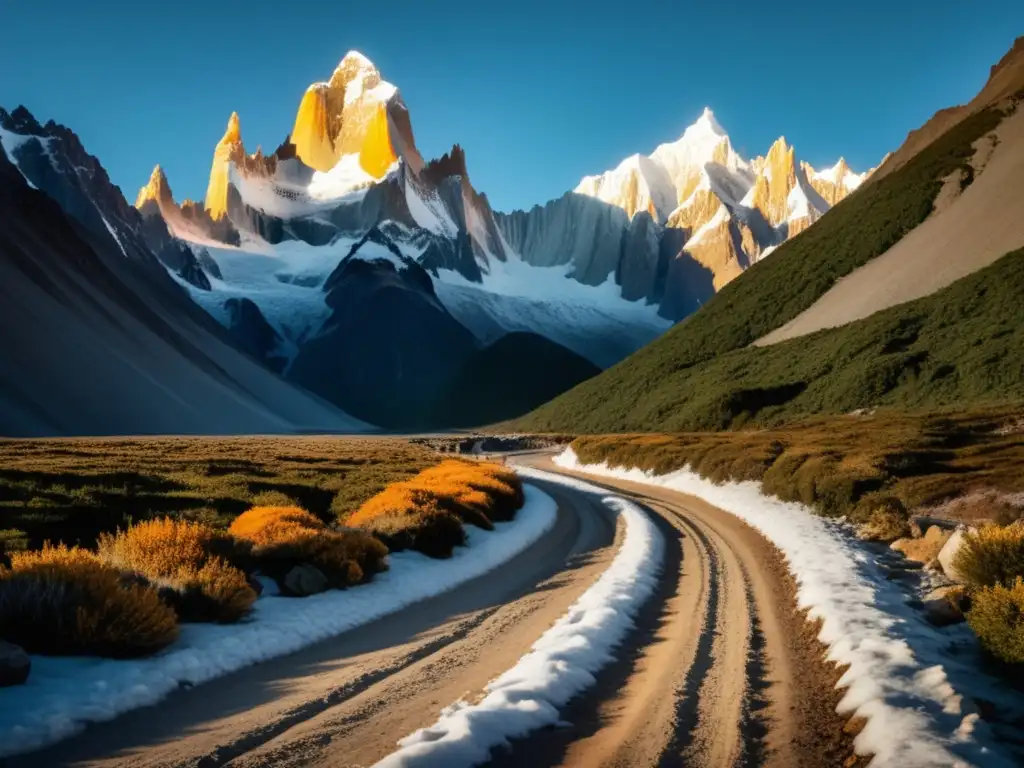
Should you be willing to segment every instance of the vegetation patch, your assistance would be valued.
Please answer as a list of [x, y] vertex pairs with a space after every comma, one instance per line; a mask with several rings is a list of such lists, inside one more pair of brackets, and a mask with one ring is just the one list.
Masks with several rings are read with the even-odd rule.
[[245, 512], [234, 521], [229, 530], [233, 536], [251, 546], [250, 555], [252, 566], [273, 577], [283, 586], [288, 573], [297, 566], [306, 564], [315, 566], [326, 578], [329, 587], [342, 588], [368, 581], [373, 575], [386, 569], [387, 547], [367, 532], [356, 530], [330, 530], [319, 518], [298, 507], [258, 507]]
[[12, 554], [10, 568], [0, 568], [0, 638], [18, 645], [31, 653], [58, 654], [87, 654], [117, 658], [144, 656], [160, 650], [178, 638], [178, 624], [174, 610], [163, 602], [154, 588], [145, 583], [124, 578], [118, 569], [102, 561], [93, 552], [62, 546]]
[[515, 473], [498, 464], [457, 460], [449, 460], [425, 470], [409, 480], [394, 484], [367, 501], [355, 512], [343, 519], [345, 523], [371, 532], [381, 538], [391, 550], [413, 549], [433, 557], [450, 557], [455, 547], [464, 544], [466, 539], [463, 523], [470, 523], [490, 531], [496, 521], [510, 520], [523, 503], [523, 493], [520, 480]]
[[999, 584], [976, 591], [971, 597], [971, 608], [967, 615], [967, 621], [986, 650], [1001, 661], [1017, 665], [1024, 663], [1024, 580], [1019, 578], [1008, 586]]
[[101, 560], [124, 572], [138, 574], [159, 589], [162, 597], [173, 606], [183, 621], [199, 621], [234, 622], [248, 614], [257, 596], [242, 570], [232, 566], [225, 558], [232, 554], [233, 546], [230, 538], [207, 525], [190, 521], [165, 518], [140, 523], [113, 534], [100, 534], [97, 551]]

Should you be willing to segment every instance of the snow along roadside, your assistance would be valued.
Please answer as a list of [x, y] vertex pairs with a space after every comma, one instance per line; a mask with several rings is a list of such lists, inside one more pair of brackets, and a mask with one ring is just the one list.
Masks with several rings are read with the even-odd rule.
[[482, 764], [489, 759], [491, 748], [541, 727], [559, 723], [559, 709], [580, 692], [595, 683], [594, 673], [614, 659], [613, 652], [633, 626], [633, 617], [657, 585], [664, 552], [664, 540], [654, 524], [638, 506], [591, 484], [528, 468], [515, 467], [520, 475], [556, 482], [586, 492], [602, 494], [604, 503], [617, 511], [627, 526], [624, 541], [607, 570], [568, 610], [513, 667], [486, 685], [488, 694], [475, 705], [460, 701], [446, 708], [433, 726], [417, 731], [399, 742], [400, 748], [376, 764], [380, 768], [427, 766], [458, 768]]
[[436, 560], [412, 551], [389, 555], [390, 570], [375, 576], [368, 585], [301, 598], [263, 596], [256, 602], [251, 619], [235, 625], [183, 624], [180, 639], [164, 652], [148, 659], [128, 660], [32, 656], [32, 673], [25, 685], [0, 690], [0, 757], [37, 749], [73, 735], [88, 722], [105, 721], [131, 709], [154, 704], [180, 686], [203, 683], [255, 663], [295, 651], [370, 622], [483, 575], [532, 545], [554, 525], [557, 507], [553, 499], [534, 486], [524, 485], [525, 503], [512, 522], [496, 524], [494, 533], [467, 525], [468, 546], [458, 548], [449, 560]]
[[872, 768], [933, 768], [937, 766], [1009, 766], [1014, 764], [994, 747], [990, 730], [948, 680], [947, 669], [962, 663], [949, 653], [950, 636], [929, 626], [906, 605], [906, 596], [876, 568], [865, 549], [837, 524], [814, 514], [807, 506], [764, 495], [758, 482], [729, 482], [718, 485], [685, 468], [663, 475], [601, 464], [581, 464], [570, 447], [553, 459], [564, 469], [658, 486], [695, 496], [749, 523], [781, 550], [798, 584], [798, 603], [814, 619], [824, 620], [819, 638], [828, 648], [828, 659], [849, 666], [837, 685], [846, 690], [838, 711], [865, 718], [866, 724], [853, 743], [859, 754], [873, 754]]

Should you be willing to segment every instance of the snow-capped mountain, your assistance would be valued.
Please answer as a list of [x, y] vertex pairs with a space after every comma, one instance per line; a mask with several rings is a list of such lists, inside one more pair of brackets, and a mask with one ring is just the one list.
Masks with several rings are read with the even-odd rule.
[[[794, 150], [783, 137], [776, 141], [765, 156], [748, 161], [735, 151], [728, 135], [707, 107], [696, 122], [689, 126], [678, 140], [658, 146], [650, 156], [635, 155], [605, 174], [585, 177], [574, 191], [622, 209], [630, 219], [644, 211], [666, 228], [683, 230], [686, 234], [676, 258], [688, 256], [711, 271], [716, 291], [751, 264], [818, 220], [830, 208], [855, 190], [871, 173], [855, 174], [841, 158], [835, 166], [820, 172], [796, 159]], [[675, 319], [686, 308], [662, 307], [662, 314]], [[668, 280], [670, 299], [675, 279]]]
[[[527, 212], [497, 213], [470, 181], [465, 154], [458, 145], [440, 159], [425, 161], [416, 147], [411, 118], [400, 93], [364, 55], [350, 51], [327, 80], [309, 85], [300, 98], [289, 136], [272, 154], [245, 150], [242, 118], [233, 113], [214, 152], [205, 204], [176, 203], [160, 168], [138, 195], [137, 206], [147, 216], [159, 214], [171, 232], [194, 251], [210, 287], [185, 280], [193, 299], [235, 334], [239, 345], [305, 386], [370, 421], [405, 425], [413, 412], [429, 410], [457, 369], [469, 365], [480, 351], [510, 333], [536, 334], [603, 368], [613, 364], [663, 332], [790, 233], [812, 222], [830, 206], [784, 148], [750, 163], [739, 155], [709, 109], [673, 143], [662, 144], [651, 156], [632, 156], [608, 173], [583, 179], [574, 191]], [[831, 198], [840, 198], [853, 186], [843, 168], [813, 176]], [[392, 404], [403, 397], [418, 405], [396, 410]], [[370, 343], [352, 344], [355, 333]]]

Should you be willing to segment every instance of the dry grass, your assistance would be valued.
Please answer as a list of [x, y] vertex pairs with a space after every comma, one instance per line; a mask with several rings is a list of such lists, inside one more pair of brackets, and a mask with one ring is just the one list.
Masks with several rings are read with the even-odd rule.
[[118, 658], [148, 655], [165, 647], [177, 638], [178, 628], [174, 611], [161, 600], [156, 590], [149, 585], [124, 579], [117, 569], [101, 561], [95, 554], [81, 548], [47, 547], [40, 551], [16, 553], [11, 557], [11, 567], [0, 569], [0, 637], [21, 646], [30, 652], [52, 654], [88, 654]]
[[249, 613], [258, 595], [248, 583], [245, 574], [217, 555], [231, 552], [231, 538], [202, 523], [165, 518], [143, 522], [113, 534], [101, 534], [98, 544], [98, 556], [105, 562], [122, 571], [139, 574], [160, 589], [161, 596], [173, 606], [183, 621], [214, 621], [224, 623], [237, 621]]
[[357, 511], [345, 518], [346, 524], [371, 531], [385, 541], [391, 550], [413, 549], [434, 557], [449, 557], [455, 547], [465, 543], [464, 523], [470, 523], [487, 530], [493, 529], [493, 522], [510, 520], [523, 503], [522, 486], [516, 474], [498, 464], [455, 460], [448, 460], [425, 470], [409, 480], [392, 485], [363, 504]]
[[342, 588], [366, 581], [374, 574], [386, 569], [387, 547], [367, 532], [354, 530], [330, 530], [317, 517], [298, 507], [258, 507], [245, 512], [234, 521], [229, 530], [232, 535], [250, 545], [253, 565], [282, 583], [288, 572], [298, 564], [312, 564], [327, 577], [330, 587]]
[[0, 528], [6, 531], [7, 550], [26, 546], [35, 550], [47, 541], [93, 547], [100, 533], [109, 533], [143, 520], [167, 517], [200, 521], [225, 530], [235, 517], [253, 506], [300, 506], [326, 522], [354, 510], [392, 482], [408, 478], [437, 461], [430, 449], [400, 439], [345, 437], [271, 437], [197, 438], [72, 439], [62, 440], [0, 440]]

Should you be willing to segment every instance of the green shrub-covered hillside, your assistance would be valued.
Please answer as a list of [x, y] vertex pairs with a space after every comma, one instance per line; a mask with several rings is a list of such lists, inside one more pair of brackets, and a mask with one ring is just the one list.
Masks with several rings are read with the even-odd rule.
[[632, 378], [609, 385], [597, 394], [578, 388], [520, 420], [519, 425], [536, 430], [574, 429], [580, 432], [713, 430], [755, 425], [769, 426], [816, 414], [842, 413], [879, 406], [919, 409], [1013, 403], [1024, 399], [1024, 325], [1020, 321], [1024, 298], [1024, 253], [1022, 249], [933, 295], [886, 310], [858, 322], [768, 347], [748, 347], [723, 354], [702, 364], [674, 372], [666, 378], [650, 379], [637, 359]]

